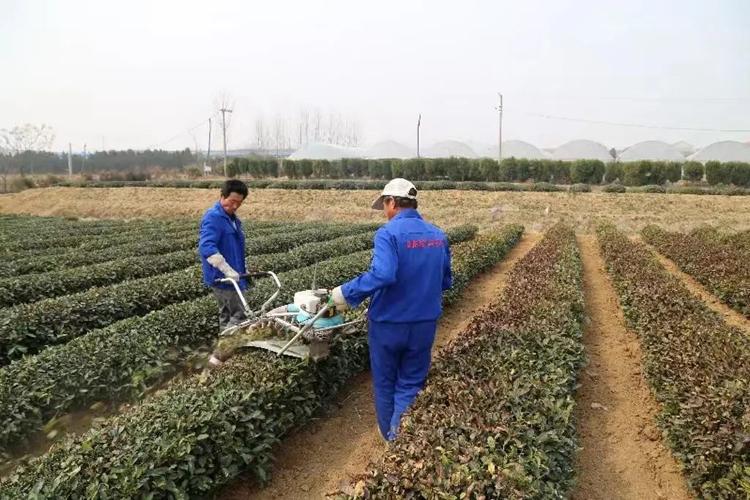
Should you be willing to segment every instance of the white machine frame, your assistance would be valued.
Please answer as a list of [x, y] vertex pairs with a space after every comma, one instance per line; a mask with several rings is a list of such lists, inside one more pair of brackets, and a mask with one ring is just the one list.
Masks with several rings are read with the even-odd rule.
[[220, 283], [231, 283], [239, 297], [246, 315], [247, 319], [239, 324], [228, 327], [218, 335], [223, 336], [231, 335], [241, 329], [247, 328], [262, 322], [270, 322], [278, 326], [282, 332], [288, 332], [292, 335], [290, 339], [270, 339], [250, 341], [241, 347], [250, 347], [263, 349], [275, 352], [279, 357], [284, 355], [303, 359], [310, 357], [316, 361], [324, 358], [328, 355], [331, 336], [334, 332], [364, 321], [364, 315], [353, 320], [339, 325], [322, 328], [315, 328], [315, 322], [324, 316], [332, 307], [326, 303], [316, 314], [302, 324], [296, 321], [297, 312], [267, 312], [268, 308], [276, 299], [280, 293], [282, 285], [277, 275], [271, 271], [244, 274], [240, 276], [246, 278], [254, 278], [271, 277], [277, 288], [256, 312], [251, 310], [239, 286], [238, 282], [230, 278], [221, 278], [216, 281]]

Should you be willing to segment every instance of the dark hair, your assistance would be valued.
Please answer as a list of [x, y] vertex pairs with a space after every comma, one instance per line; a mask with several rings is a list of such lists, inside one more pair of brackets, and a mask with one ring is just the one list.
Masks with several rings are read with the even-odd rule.
[[247, 197], [248, 193], [248, 189], [247, 185], [243, 182], [239, 180], [235, 179], [230, 179], [225, 181], [221, 189], [221, 196], [225, 198], [229, 197], [231, 193], [236, 193], [242, 195], [243, 199]]
[[390, 198], [394, 200], [397, 207], [400, 208], [407, 208], [418, 209], [418, 201], [415, 199], [406, 198], [404, 197], [388, 196], [385, 198]]

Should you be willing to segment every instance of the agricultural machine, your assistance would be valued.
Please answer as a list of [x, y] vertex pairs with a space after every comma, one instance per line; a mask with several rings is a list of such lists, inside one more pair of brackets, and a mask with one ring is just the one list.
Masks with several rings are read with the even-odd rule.
[[232, 285], [242, 304], [247, 319], [238, 324], [229, 326], [219, 334], [219, 347], [212, 356], [210, 363], [216, 365], [226, 360], [239, 349], [250, 348], [272, 351], [279, 356], [287, 356], [318, 361], [328, 356], [333, 335], [352, 333], [357, 325], [365, 320], [365, 312], [356, 313], [354, 318], [347, 321], [334, 305], [328, 289], [315, 287], [315, 276], [311, 288], [296, 292], [292, 303], [268, 310], [281, 292], [282, 285], [278, 277], [273, 271], [243, 274], [241, 278], [254, 279], [270, 277], [277, 288], [257, 311], [251, 311], [237, 281], [227, 278], [216, 280], [220, 283], [228, 283]]

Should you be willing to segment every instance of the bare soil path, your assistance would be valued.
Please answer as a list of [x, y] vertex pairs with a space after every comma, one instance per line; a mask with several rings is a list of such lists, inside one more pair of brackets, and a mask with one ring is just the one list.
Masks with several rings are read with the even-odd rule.
[[[326, 415], [287, 438], [276, 450], [276, 462], [271, 483], [263, 489], [259, 488], [249, 476], [241, 478], [226, 488], [219, 497], [223, 499], [242, 499], [249, 498], [272, 499], [317, 499], [347, 488], [351, 476], [364, 473], [369, 462], [384, 452], [386, 448], [377, 428], [372, 397], [372, 387], [370, 373], [364, 373], [354, 378]], [[515, 248], [511, 250], [504, 260], [488, 272], [476, 279], [464, 293], [465, 300], [447, 310], [439, 323], [434, 350], [438, 349], [461, 332], [481, 309], [497, 298], [506, 284], [508, 273], [515, 263], [525, 255], [542, 235], [525, 233]]]
[[584, 290], [588, 322], [584, 332], [584, 341], [589, 362], [580, 377], [581, 386], [578, 390], [576, 416], [581, 447], [577, 463], [577, 485], [571, 497], [576, 500], [619, 499], [689, 499], [691, 495], [677, 463], [667, 448], [655, 423], [657, 405], [649, 389], [642, 370], [640, 343], [635, 334], [627, 330], [615, 291], [608, 276], [594, 236], [579, 236], [584, 272]]
[[[730, 307], [713, 294], [694, 278], [688, 274], [680, 270], [677, 264], [657, 251], [656, 248], [646, 244], [665, 269], [681, 281], [683, 285], [687, 287], [690, 292], [706, 304], [706, 306], [721, 316], [726, 323], [739, 329], [750, 335], [750, 321], [743, 315]], [[633, 237], [634, 240], [639, 241], [645, 244], [640, 237]]]

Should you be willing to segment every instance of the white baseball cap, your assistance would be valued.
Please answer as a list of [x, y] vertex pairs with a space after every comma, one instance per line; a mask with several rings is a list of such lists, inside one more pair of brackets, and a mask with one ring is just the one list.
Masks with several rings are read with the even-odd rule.
[[384, 210], [384, 205], [383, 201], [385, 197], [398, 197], [412, 199], [416, 200], [417, 190], [413, 183], [403, 178], [394, 178], [386, 184], [380, 196], [372, 203], [372, 209], [379, 210]]

